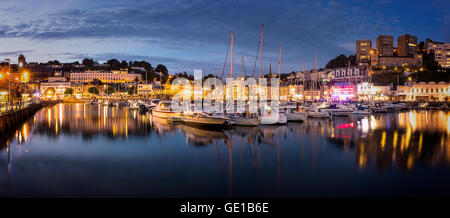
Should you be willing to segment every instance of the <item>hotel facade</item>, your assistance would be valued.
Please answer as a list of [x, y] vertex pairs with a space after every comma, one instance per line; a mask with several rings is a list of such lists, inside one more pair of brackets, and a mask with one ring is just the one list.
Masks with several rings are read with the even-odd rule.
[[408, 101], [448, 101], [450, 97], [450, 83], [442, 82], [437, 83], [431, 82], [426, 83], [422, 82], [416, 83], [409, 86], [397, 86], [397, 93], [399, 100]]
[[140, 74], [136, 74], [128, 73], [128, 71], [122, 70], [119, 71], [96, 71], [76, 72], [70, 73], [70, 81], [76, 83], [86, 83], [91, 82], [94, 80], [99, 80], [104, 83], [124, 83], [135, 82], [137, 78], [138, 81], [142, 80], [142, 75]]

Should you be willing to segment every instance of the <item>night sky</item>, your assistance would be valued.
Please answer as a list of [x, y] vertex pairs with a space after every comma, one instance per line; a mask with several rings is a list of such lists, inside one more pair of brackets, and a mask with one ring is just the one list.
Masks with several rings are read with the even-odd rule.
[[[23, 53], [29, 62], [46, 62], [54, 59], [64, 62], [80, 60], [85, 57], [93, 58], [102, 62], [112, 58], [123, 60], [146, 60], [154, 66], [161, 64], [166, 65], [171, 73], [186, 71], [192, 73], [193, 69], [203, 69], [210, 74], [215, 69], [221, 73], [226, 54], [230, 31], [234, 31], [235, 41], [234, 48], [235, 71], [240, 72], [241, 56], [245, 58], [245, 70], [249, 76], [253, 70], [261, 23], [265, 25], [264, 34], [263, 71], [267, 72], [270, 62], [274, 71], [278, 70], [277, 63], [279, 44], [283, 45], [282, 59], [283, 57], [282, 72], [301, 70], [303, 60], [308, 70], [314, 66], [314, 52], [318, 53], [318, 67], [323, 67], [328, 60], [340, 54], [352, 55], [355, 51], [355, 39], [371, 39], [374, 47], [377, 34], [393, 35], [396, 43], [397, 36], [406, 33], [418, 36], [420, 41], [430, 38], [436, 41], [450, 41], [450, 0], [420, 0], [398, 1], [387, 0], [369, 1], [315, 1], [261, 0], [255, 1], [215, 0], [206, 1], [194, 0], [133, 1], [53, 0], [44, 1], [40, 0], [0, 1], [0, 59], [9, 58], [16, 62], [19, 53]], [[225, 70], [229, 71], [229, 63]]]

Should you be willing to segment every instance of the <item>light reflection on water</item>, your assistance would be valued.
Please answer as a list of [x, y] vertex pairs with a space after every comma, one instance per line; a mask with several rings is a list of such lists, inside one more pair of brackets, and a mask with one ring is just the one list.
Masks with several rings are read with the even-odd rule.
[[367, 117], [351, 117], [328, 120], [310, 119], [303, 123], [291, 123], [281, 126], [237, 127], [223, 131], [215, 131], [193, 127], [182, 124], [168, 124], [166, 120], [153, 117], [148, 113], [142, 115], [139, 111], [84, 104], [60, 104], [42, 110], [9, 137], [5, 137], [0, 143], [0, 196], [133, 196], [168, 197], [320, 197], [450, 195], [449, 181], [450, 149], [450, 112], [440, 111], [413, 111], [375, 115]]

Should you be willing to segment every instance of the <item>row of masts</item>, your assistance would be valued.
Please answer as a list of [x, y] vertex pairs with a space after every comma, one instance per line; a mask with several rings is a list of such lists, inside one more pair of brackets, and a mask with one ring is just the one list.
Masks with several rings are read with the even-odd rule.
[[[259, 76], [257, 77], [261, 78], [262, 74], [262, 62], [263, 44], [264, 24], [262, 24], [260, 39], [260, 44], [261, 42], [260, 49], [260, 57]], [[230, 35], [231, 52], [230, 71], [230, 77], [233, 78], [233, 65], [234, 57], [233, 59], [234, 36], [234, 32], [231, 32]], [[278, 68], [278, 75], [280, 79], [281, 77], [281, 68], [282, 44], [280, 43], [279, 51]], [[241, 65], [241, 74], [244, 73], [244, 56], [242, 56]], [[270, 65], [270, 72], [271, 70], [271, 63]]]

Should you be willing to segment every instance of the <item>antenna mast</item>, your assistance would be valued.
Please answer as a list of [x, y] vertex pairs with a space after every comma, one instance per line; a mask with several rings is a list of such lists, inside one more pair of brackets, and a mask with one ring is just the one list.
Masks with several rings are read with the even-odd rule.
[[282, 46], [280, 42], [279, 60], [279, 63], [278, 61], [279, 67], [278, 71], [279, 75], [279, 79], [281, 80], [281, 52]]
[[263, 38], [264, 28], [264, 24], [262, 24], [261, 36], [261, 40], [260, 55], [260, 63], [259, 74], [259, 78], [261, 78], [262, 64], [262, 59], [263, 43]]
[[231, 32], [231, 60], [230, 73], [230, 77], [233, 78], [233, 46], [234, 34], [235, 33]]
[[318, 65], [317, 64], [317, 52], [315, 52], [315, 64], [314, 68], [317, 72]]
[[242, 74], [245, 78], [244, 71], [244, 56], [242, 56], [241, 67], [241, 76]]

